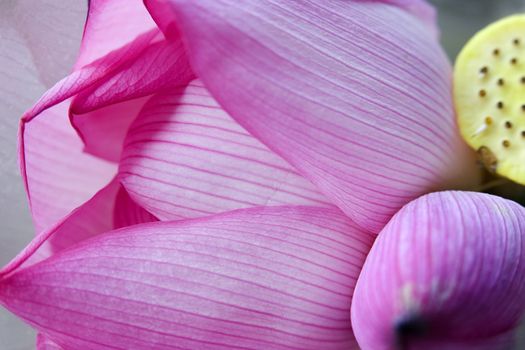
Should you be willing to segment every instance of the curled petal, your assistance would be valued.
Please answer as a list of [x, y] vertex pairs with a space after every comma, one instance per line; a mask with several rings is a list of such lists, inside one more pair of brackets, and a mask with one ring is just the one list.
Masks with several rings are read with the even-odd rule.
[[115, 103], [160, 92], [170, 88], [187, 85], [193, 79], [193, 73], [189, 66], [186, 53], [181, 40], [169, 42], [162, 40], [150, 45], [134, 60], [110, 77], [91, 89], [84, 91], [74, 99], [71, 109], [74, 114], [84, 113]]
[[357, 285], [353, 301], [352, 322], [360, 345], [364, 350], [394, 349], [397, 345], [406, 348], [453, 349], [509, 349], [512, 341], [512, 331], [524, 314], [525, 308], [525, 209], [516, 203], [501, 198], [479, 193], [459, 192], [442, 192], [428, 195], [411, 202], [398, 213], [380, 233], [367, 259]]
[[169, 220], [202, 216], [230, 210], [261, 205], [310, 205], [325, 206], [329, 203], [314, 187], [310, 182], [298, 174], [291, 166], [248, 133], [225, 113], [199, 81], [195, 81], [186, 88], [153, 97], [148, 103], [129, 131], [119, 169], [119, 178], [132, 197], [145, 208], [162, 219]]
[[134, 59], [127, 62], [122, 68], [91, 88], [81, 91], [74, 99], [70, 108], [71, 121], [86, 145], [86, 152], [108, 160], [118, 162], [122, 151], [123, 140], [131, 123], [135, 119], [146, 100], [145, 97], [154, 93], [161, 93], [170, 89], [187, 85], [194, 77], [187, 60], [187, 55], [180, 39], [167, 42], [160, 34], [156, 41], [152, 43], [146, 48]]
[[349, 316], [351, 298], [356, 278], [373, 239], [372, 235], [365, 233], [336, 208], [294, 207], [261, 207], [193, 220], [136, 225], [99, 236], [53, 256], [47, 260], [16, 272], [0, 281], [0, 303], [54, 340], [64, 348], [79, 349], [197, 349], [355, 349]]
[[[377, 1], [294, 1], [170, 0], [173, 17], [185, 40], [193, 69], [220, 105], [247, 130], [295, 167], [356, 222], [366, 228], [377, 232], [402, 205], [432, 189], [465, 184], [476, 178], [475, 162], [457, 132], [450, 92], [450, 65], [438, 42], [422, 21], [399, 7]], [[147, 8], [155, 7], [155, 2], [151, 2]]]

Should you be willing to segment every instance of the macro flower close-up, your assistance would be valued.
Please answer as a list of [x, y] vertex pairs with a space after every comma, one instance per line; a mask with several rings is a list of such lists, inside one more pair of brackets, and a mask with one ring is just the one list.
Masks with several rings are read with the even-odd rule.
[[[60, 1], [7, 0], [0, 5], [0, 62], [2, 118], [2, 181], [0, 296], [0, 349], [74, 350], [91, 349], [361, 349], [365, 350], [446, 349], [519, 349], [524, 346], [522, 324], [525, 308], [525, 46], [525, 6], [515, 6], [487, 19], [481, 19], [467, 36], [459, 29], [464, 19], [440, 27], [437, 22], [446, 1], [411, 0], [120, 0]], [[448, 37], [460, 44], [450, 50]]]

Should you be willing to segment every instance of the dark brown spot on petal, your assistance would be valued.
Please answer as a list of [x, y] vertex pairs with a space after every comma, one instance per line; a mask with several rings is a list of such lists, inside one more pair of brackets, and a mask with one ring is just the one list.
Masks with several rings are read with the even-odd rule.
[[504, 80], [503, 78], [499, 78], [497, 82], [497, 83], [499, 86], [503, 86], [504, 84]]
[[479, 91], [479, 96], [481, 97], [485, 97], [486, 95], [486, 91], [483, 89]]
[[499, 56], [500, 52], [500, 50], [496, 48], [496, 49], [493, 50], [493, 55], [495, 56]]
[[409, 349], [412, 343], [417, 340], [423, 338], [429, 332], [430, 326], [426, 320], [421, 317], [417, 315], [411, 315], [402, 319], [401, 319], [395, 323], [395, 331], [398, 349]]
[[485, 74], [487, 74], [489, 70], [487, 66], [485, 66], [480, 69], [480, 73]]
[[506, 121], [505, 123], [505, 127], [509, 129], [512, 128], [512, 123], [510, 121]]
[[505, 139], [502, 143], [503, 147], [507, 148], [510, 147], [510, 141], [506, 140]]
[[497, 104], [497, 108], [499, 109], [503, 109], [504, 105], [502, 101], [499, 101]]
[[511, 62], [512, 65], [516, 65], [518, 63], [518, 59], [516, 58], [512, 58], [510, 62]]

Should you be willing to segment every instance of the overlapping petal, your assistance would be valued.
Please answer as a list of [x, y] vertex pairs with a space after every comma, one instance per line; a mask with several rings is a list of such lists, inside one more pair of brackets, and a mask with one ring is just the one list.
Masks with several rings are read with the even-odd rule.
[[136, 201], [160, 218], [169, 220], [202, 216], [224, 211], [261, 205], [305, 205], [328, 206], [328, 201], [314, 187], [310, 182], [298, 174], [291, 166], [248, 133], [224, 112], [199, 81], [195, 81], [186, 88], [153, 97], [132, 126], [126, 140], [123, 156], [120, 162], [119, 176], [124, 186]]
[[[206, 1], [170, 0], [173, 19], [185, 39], [192, 67], [221, 106], [247, 130], [293, 165], [356, 222], [370, 230], [379, 230], [403, 204], [433, 189], [467, 183], [477, 176], [470, 152], [461, 140], [456, 129], [450, 91], [450, 66], [435, 37], [421, 20], [397, 6], [376, 1], [287, 1], [283, 0], [241, 2], [230, 0], [212, 0]], [[148, 8], [156, 7], [156, 2], [149, 2]], [[155, 17], [161, 12], [151, 10]]]
[[348, 349], [354, 346], [349, 316], [351, 296], [357, 276], [373, 238], [352, 223], [338, 209], [306, 207], [262, 207], [194, 220], [137, 225], [100, 236], [55, 255], [43, 262], [18, 271], [0, 281], [0, 303], [66, 348], [163, 349], [194, 348], [221, 349]]
[[156, 30], [144, 34], [129, 44], [113, 52], [97, 61], [74, 72], [47, 91], [31, 110], [24, 115], [21, 122], [19, 142], [20, 162], [33, 217], [37, 233], [48, 228], [91, 197], [101, 188], [111, 180], [115, 172], [115, 165], [102, 161], [82, 152], [83, 144], [68, 121], [68, 99], [83, 90], [101, 81], [128, 60], [132, 60], [143, 51], [158, 33]]
[[363, 349], [391, 349], [395, 347], [439, 349], [511, 349], [512, 330], [519, 322], [525, 310], [525, 209], [517, 203], [486, 194], [462, 192], [442, 192], [428, 195], [408, 204], [389, 223], [380, 234], [369, 255], [359, 279], [352, 305], [352, 321], [358, 341]]
[[166, 89], [186, 85], [193, 79], [193, 73], [190, 68], [181, 39], [168, 42], [163, 39], [152, 43], [134, 60], [130, 60], [117, 72], [93, 88], [82, 92], [74, 100], [71, 108], [73, 113], [78, 114], [85, 113], [115, 103], [156, 93], [160, 93]]
[[[128, 43], [91, 63], [78, 69], [51, 88], [22, 119], [20, 146], [22, 172], [24, 176], [37, 232], [46, 229], [91, 197], [115, 175], [115, 166], [82, 152], [82, 144], [67, 121], [69, 103], [65, 100], [75, 96], [69, 113], [76, 128], [87, 143], [85, 150], [112, 162], [120, 157], [122, 139], [130, 123], [136, 116], [143, 100], [133, 101], [111, 106], [116, 103], [142, 97], [164, 88], [184, 84], [191, 79], [191, 71], [188, 67], [181, 45], [166, 44], [161, 33], [156, 28], [139, 35]], [[96, 140], [104, 130], [106, 141], [100, 142]], [[51, 135], [57, 127], [65, 135]], [[43, 143], [42, 138], [53, 137], [52, 142]], [[152, 70], [149, 65], [164, 67]], [[55, 200], [57, 189], [60, 189], [60, 196]], [[167, 57], [174, 59], [168, 65]], [[92, 111], [103, 107], [108, 107], [104, 110]], [[77, 115], [86, 112], [92, 112], [86, 115]], [[175, 59], [177, 53], [181, 59]], [[85, 31], [90, 31], [90, 24]]]
[[137, 116], [147, 99], [144, 97], [156, 93], [161, 93], [172, 88], [185, 86], [194, 76], [187, 61], [187, 57], [181, 41], [172, 40], [168, 43], [160, 34], [159, 39], [148, 46], [139, 56], [123, 65], [118, 71], [105, 79], [100, 83], [79, 93], [74, 99], [70, 108], [71, 122], [85, 143], [85, 151], [98, 157], [115, 162], [120, 159], [124, 138], [130, 125]]
[[22, 266], [29, 266], [45, 259], [55, 253], [88, 239], [120, 227], [157, 221], [157, 218], [146, 211], [132, 200], [118, 181], [114, 179], [101, 189], [91, 198], [77, 208], [49, 229], [39, 233], [35, 239], [7, 265], [0, 270], [0, 277], [11, 273]]

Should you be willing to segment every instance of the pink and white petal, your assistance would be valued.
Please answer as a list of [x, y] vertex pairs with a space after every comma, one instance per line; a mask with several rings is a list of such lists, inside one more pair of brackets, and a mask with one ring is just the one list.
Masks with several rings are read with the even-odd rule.
[[158, 221], [158, 219], [135, 202], [129, 195], [124, 187], [120, 186], [119, 190], [116, 197], [115, 206], [113, 213], [113, 228], [115, 229], [138, 224]]
[[184, 349], [190, 348], [227, 349], [342, 349], [356, 348], [349, 317], [352, 293], [357, 276], [373, 239], [372, 235], [365, 233], [336, 208], [294, 207], [265, 208], [261, 207], [193, 220], [136, 225], [105, 234], [57, 254], [45, 261], [14, 273], [0, 281], [0, 303], [65, 348], [114, 349]]
[[219, 106], [200, 81], [194, 81], [187, 88], [174, 91], [170, 94], [153, 96], [131, 128], [126, 140], [123, 155], [119, 167], [119, 178], [134, 200], [162, 220], [169, 220], [198, 217], [235, 209], [264, 205], [308, 205], [327, 206], [330, 202], [319, 193], [311, 183], [295, 171], [291, 166], [249, 134], [239, 125]]
[[[91, 197], [113, 177], [116, 171], [116, 166], [82, 152], [83, 146], [82, 142], [71, 126], [68, 117], [69, 98], [107, 78], [124, 63], [138, 56], [158, 33], [154, 31], [143, 35], [128, 45], [115, 51], [92, 64], [72, 73], [46, 92], [36, 104], [22, 117], [19, 140], [19, 156], [22, 174], [24, 179], [37, 232], [47, 229]], [[57, 189], [61, 189], [57, 199]]]
[[88, 15], [85, 26], [80, 53], [75, 66], [76, 70], [106, 55], [112, 51], [128, 44], [144, 33], [155, 29], [156, 25], [149, 14], [141, 0], [89, 0], [89, 6]]
[[162, 39], [149, 45], [138, 57], [109, 78], [93, 88], [82, 92], [74, 99], [71, 109], [74, 114], [85, 113], [111, 104], [145, 96], [178, 86], [185, 86], [195, 77], [190, 67], [184, 47], [180, 39], [168, 42]]
[[21, 130], [22, 135], [20, 139], [23, 144], [21, 158], [34, 224], [37, 232], [48, 229], [71, 211], [86, 201], [111, 180], [117, 170], [115, 165], [96, 158], [83, 152], [83, 144], [69, 123], [67, 109], [69, 105], [65, 102], [48, 109], [38, 118], [34, 119], [29, 123], [22, 123]]
[[290, 1], [282, 0], [241, 2], [232, 0], [170, 0], [174, 17], [187, 45], [193, 69], [222, 107], [248, 131], [289, 162], [356, 222], [366, 228], [377, 232], [399, 208], [411, 200], [434, 189], [454, 186], [463, 187], [478, 177], [473, 155], [458, 135], [451, 98], [450, 64], [434, 36], [418, 18], [398, 7], [375, 1]]
[[48, 337], [41, 333], [40, 332], [37, 336], [37, 341], [36, 350], [62, 350], [64, 349], [51, 340]]
[[84, 143], [84, 151], [97, 157], [117, 163], [121, 157], [124, 140], [129, 128], [131, 124], [136, 118], [149, 97], [144, 97], [114, 104], [83, 114], [70, 114], [71, 123]]
[[357, 338], [362, 349], [392, 349], [397, 345], [409, 348], [450, 349], [472, 349], [485, 344], [485, 348], [498, 349], [509, 349], [513, 331], [525, 313], [525, 209], [514, 202], [486, 194], [463, 192], [442, 192], [428, 195], [411, 202], [398, 213], [380, 233], [367, 259], [358, 281], [353, 301], [352, 322]]

